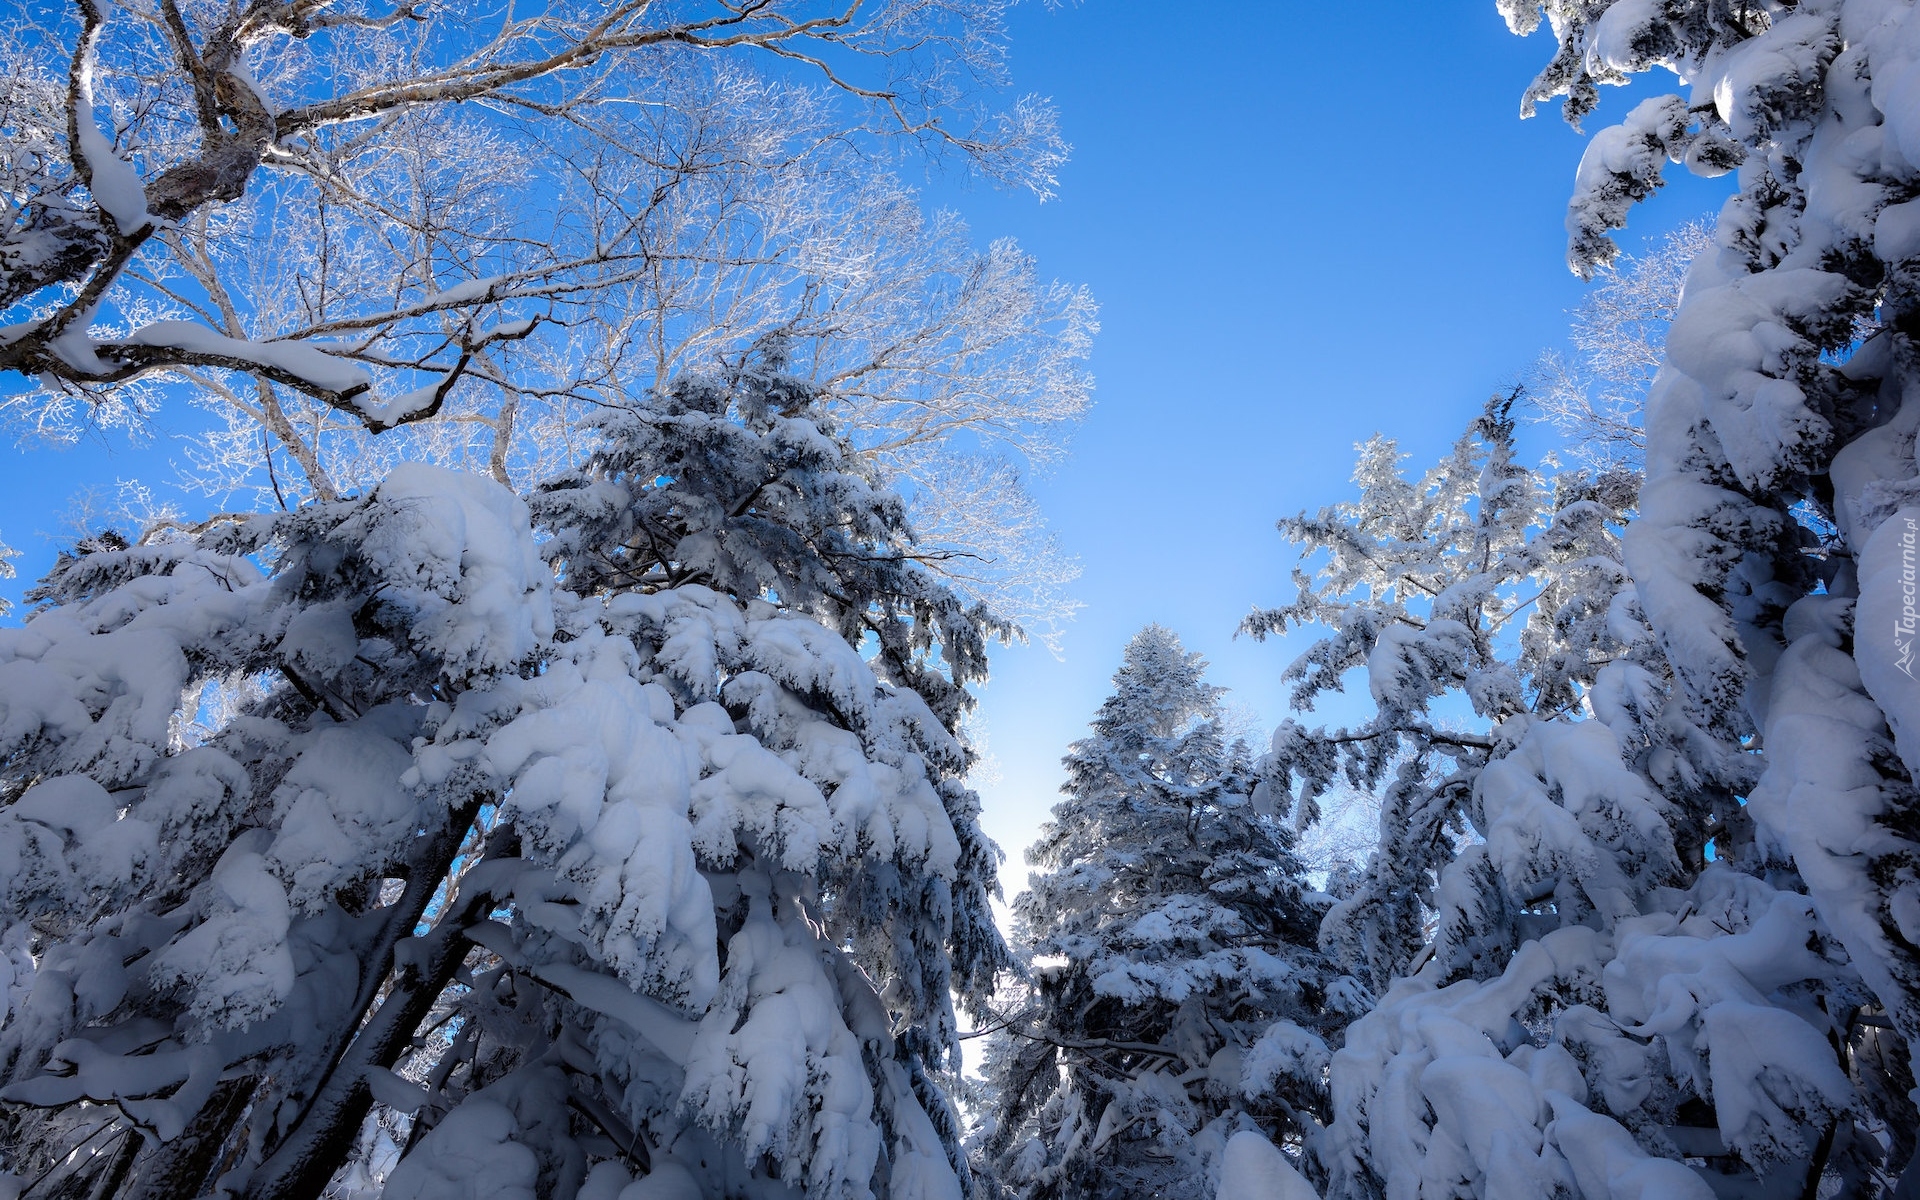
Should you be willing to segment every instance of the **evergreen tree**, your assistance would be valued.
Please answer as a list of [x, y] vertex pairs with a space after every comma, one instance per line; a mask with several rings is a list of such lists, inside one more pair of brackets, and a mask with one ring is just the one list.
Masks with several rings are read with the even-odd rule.
[[[365, 496], [220, 526], [191, 539], [69, 557], [43, 586], [26, 627], [0, 632], [0, 888], [6, 1016], [0, 1027], [0, 1172], [35, 1195], [301, 1197], [380, 1186], [397, 1200], [466, 1196], [961, 1197], [968, 1185], [950, 1104], [935, 1079], [954, 1046], [953, 992], [977, 1002], [1008, 959], [986, 908], [995, 859], [961, 780], [970, 754], [926, 698], [955, 714], [990, 622], [923, 580], [895, 499], [874, 488], [801, 391], [772, 368], [682, 389], [659, 413], [609, 421], [604, 457], [540, 495], [537, 514], [496, 483], [431, 467], [403, 466]], [[875, 673], [824, 596], [885, 622]], [[726, 488], [755, 477], [753, 502]]]
[[1311, 943], [1322, 908], [1304, 886], [1289, 835], [1252, 799], [1246, 746], [1223, 741], [1218, 689], [1203, 681], [1204, 662], [1162, 627], [1149, 626], [1133, 638], [1090, 731], [1066, 756], [1066, 796], [1028, 856], [1039, 869], [1014, 905], [1022, 941], [1033, 955], [1031, 999], [1008, 1014], [987, 1064], [991, 1117], [975, 1144], [976, 1168], [1010, 1196], [1098, 1198], [1188, 1196], [1218, 1180], [1225, 1141], [1244, 1129], [1296, 1144], [1324, 1117], [1327, 1045], [1361, 997], [1351, 980], [1331, 981]]
[[[1364, 668], [1375, 715], [1352, 728], [1309, 730], [1290, 720], [1276, 731], [1265, 768], [1275, 787], [1297, 787], [1294, 817], [1302, 826], [1319, 818], [1318, 800], [1340, 780], [1383, 794], [1380, 846], [1368, 872], [1339, 886], [1344, 899], [1329, 916], [1325, 935], [1341, 960], [1378, 991], [1426, 951], [1439, 876], [1457, 852], [1473, 784], [1498, 746], [1494, 728], [1514, 717], [1548, 717], [1578, 707], [1606, 661], [1646, 656], [1643, 648], [1622, 644], [1631, 631], [1630, 598], [1621, 601], [1619, 526], [1634, 500], [1637, 480], [1629, 470], [1565, 471], [1550, 483], [1515, 456], [1514, 394], [1493, 399], [1442, 461], [1414, 481], [1402, 477], [1397, 444], [1378, 436], [1364, 445], [1354, 475], [1360, 497], [1282, 522], [1280, 530], [1302, 549], [1292, 604], [1251, 614], [1242, 628], [1257, 639], [1315, 626], [1327, 629], [1287, 669], [1295, 709], [1308, 710], [1322, 694], [1342, 690], [1349, 672]], [[1664, 747], [1687, 738], [1685, 725], [1653, 733]], [[1708, 834], [1697, 833], [1690, 851], [1696, 857]]]
[[924, 565], [951, 552], [921, 552], [914, 544], [903, 498], [883, 485], [872, 462], [855, 452], [817, 405], [814, 386], [786, 372], [785, 346], [776, 338], [758, 345], [724, 377], [686, 376], [648, 406], [613, 409], [593, 423], [604, 444], [578, 469], [546, 485], [536, 505], [557, 537], [550, 551], [576, 592], [649, 591], [695, 583], [742, 597], [774, 597], [785, 608], [811, 614], [856, 645], [875, 638], [879, 667], [893, 683], [916, 690], [950, 726], [974, 703], [964, 687], [986, 675], [986, 641], [1016, 632], [981, 605], [968, 606]]
[[1911, 1056], [1920, 1041], [1920, 795], [1914, 788], [1920, 697], [1911, 673], [1916, 461], [1920, 244], [1915, 163], [1920, 163], [1920, 23], [1911, 4], [1881, 0], [1816, 0], [1810, 3], [1502, 3], [1517, 33], [1551, 20], [1559, 50], [1528, 92], [1528, 102], [1565, 95], [1569, 119], [1591, 111], [1598, 88], [1663, 66], [1686, 93], [1652, 98], [1589, 140], [1569, 207], [1570, 264], [1583, 275], [1615, 253], [1608, 235], [1656, 187], [1669, 160], [1733, 183], [1714, 230], [1715, 249], [1694, 262], [1647, 406], [1647, 497], [1625, 543], [1625, 561], [1685, 698], [1718, 735], [1764, 756], [1764, 770], [1749, 798], [1762, 852], [1807, 895], [1871, 992], [1864, 1005], [1834, 1014], [1850, 1043], [1892, 1027], [1868, 1056], [1887, 1076], [1862, 1101], [1884, 1124], [1895, 1169], [1912, 1161], [1919, 1119], [1908, 1098]]
[[1765, 1196], [1828, 1187], [1871, 1189], [1879, 1179], [1879, 1130], [1860, 1101], [1876, 1088], [1873, 1039], [1849, 1021], [1864, 988], [1829, 930], [1761, 852], [1740, 799], [1757, 765], [1723, 726], [1708, 726], [1680, 689], [1621, 562], [1621, 528], [1636, 500], [1632, 474], [1529, 470], [1515, 459], [1507, 401], [1495, 400], [1442, 462], [1415, 483], [1400, 476], [1391, 442], [1362, 448], [1359, 501], [1282, 524], [1320, 563], [1293, 604], [1251, 619], [1256, 634], [1316, 623], [1329, 629], [1290, 668], [1302, 707], [1359, 668], [1377, 708], [1373, 718], [1347, 730], [1282, 725], [1262, 766], [1269, 789], [1291, 788], [1301, 818], [1337, 776], [1382, 791], [1381, 844], [1363, 874], [1343, 882], [1320, 936], [1336, 963], [1365, 977], [1383, 994], [1331, 1058], [1332, 1123], [1312, 1147], [1333, 1196], [1618, 1197]]

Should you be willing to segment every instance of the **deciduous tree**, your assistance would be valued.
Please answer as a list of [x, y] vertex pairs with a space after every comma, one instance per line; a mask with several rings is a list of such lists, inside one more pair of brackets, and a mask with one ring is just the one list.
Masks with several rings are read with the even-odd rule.
[[[1011, 243], [976, 249], [952, 214], [927, 215], [885, 165], [903, 139], [945, 150], [967, 168], [1046, 193], [1063, 149], [1044, 104], [998, 96], [1003, 84], [1000, 0], [893, 0], [668, 6], [646, 0], [499, 12], [468, 7], [166, 4], [76, 8], [41, 27], [16, 21], [0, 44], [9, 83], [0, 370], [28, 375], [38, 387], [9, 399], [16, 425], [58, 436], [192, 402], [210, 409], [214, 429], [187, 447], [186, 483], [281, 506], [354, 494], [401, 461], [437, 461], [523, 487], [577, 464], [591, 447], [584, 422], [603, 407], [637, 407], [685, 372], [719, 372], [776, 334], [859, 445], [916, 503], [923, 537], [969, 553], [947, 559], [953, 581], [1043, 631], [1072, 609], [1058, 587], [1070, 576], [1019, 482], [1048, 461], [1089, 400], [1084, 361], [1095, 318], [1085, 291], [1047, 283]], [[988, 520], [944, 498], [954, 487], [998, 497]]]

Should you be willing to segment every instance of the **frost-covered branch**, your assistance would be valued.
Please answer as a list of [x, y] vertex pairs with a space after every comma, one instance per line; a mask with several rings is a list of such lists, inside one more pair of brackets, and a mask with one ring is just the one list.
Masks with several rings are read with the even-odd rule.
[[1645, 251], [1596, 270], [1597, 283], [1572, 314], [1573, 357], [1554, 352], [1542, 355], [1527, 376], [1526, 400], [1564, 440], [1569, 454], [1595, 471], [1644, 470], [1645, 453], [1645, 398], [1662, 361], [1667, 333], [1680, 300], [1687, 270], [1698, 256], [1713, 252], [1710, 223], [1700, 220], [1686, 224]]
[[[589, 421], [607, 408], [640, 406], [685, 373], [724, 371], [759, 343], [779, 337], [883, 472], [909, 496], [927, 555], [957, 584], [1047, 636], [1073, 609], [1062, 592], [1074, 569], [1049, 539], [1023, 480], [1055, 459], [1091, 395], [1084, 363], [1097, 320], [1085, 290], [1048, 283], [1011, 242], [976, 248], [952, 214], [922, 214], [916, 197], [880, 164], [844, 91], [756, 68], [757, 44], [667, 41], [623, 50], [462, 102], [405, 103], [350, 122], [294, 128], [295, 99], [318, 92], [380, 98], [395, 80], [492, 70], [503, 38], [554, 53], [552, 42], [601, 35], [558, 15], [466, 22], [441, 13], [340, 30], [314, 17], [306, 37], [261, 27], [256, 80], [284, 128], [243, 194], [154, 227], [94, 311], [26, 302], [3, 335], [51, 367], [4, 404], [18, 427], [58, 439], [180, 402], [210, 409], [216, 427], [189, 448], [182, 483], [210, 493], [251, 492], [265, 505], [352, 493], [404, 459], [480, 468], [516, 487], [579, 463], [594, 446]], [[204, 100], [163, 21], [121, 16], [109, 24], [100, 111], [121, 122], [116, 142], [139, 161], [195, 150], [153, 112], [192, 123]], [[902, 88], [949, 51], [969, 57], [992, 43], [993, 5], [894, 3], [830, 9], [854, 24], [812, 31], [860, 49], [839, 71], [883, 71]], [[29, 84], [54, 35], [23, 30], [12, 52]], [[36, 101], [57, 116], [64, 105], [51, 67]], [[778, 5], [740, 17], [773, 37]], [[58, 183], [26, 172], [17, 195], [33, 197]], [[658, 22], [655, 9], [638, 6], [623, 20]], [[60, 149], [65, 119], [43, 139]]]
[[[114, 385], [207, 365], [251, 373], [293, 389], [375, 430], [428, 415], [419, 380], [340, 374], [329, 357], [426, 369], [398, 344], [429, 335], [419, 319], [443, 311], [471, 323], [489, 300], [548, 301], [621, 286], [617, 264], [634, 262], [635, 212], [588, 230], [584, 253], [571, 253], [541, 223], [558, 215], [541, 202], [524, 206], [508, 227], [485, 228], [431, 194], [426, 207], [386, 207], [371, 172], [392, 167], [392, 152], [430, 128], [438, 131], [436, 182], [469, 192], [505, 181], [479, 143], [519, 130], [565, 157], [578, 149], [607, 167], [636, 148], [623, 138], [627, 106], [698, 109], [702, 73], [755, 53], [818, 64], [821, 92], [875, 108], [869, 128], [950, 144], [979, 169], [1046, 191], [1062, 148], [1047, 119], [1034, 117], [978, 135], [955, 132], [973, 97], [999, 87], [998, 6], [972, 3], [712, 4], [672, 13], [646, 0], [527, 12], [405, 8], [390, 14], [332, 13], [265, 0], [219, 10], [167, 1], [150, 13], [77, 2], [73, 15], [42, 27], [18, 26], [6, 48], [9, 72], [23, 81], [8, 224], [0, 232], [0, 366], [86, 398]], [[294, 205], [290, 217], [327, 220], [324, 209], [377, 211], [413, 236], [384, 245], [383, 263], [338, 261], [304, 279], [332, 297], [307, 296], [332, 311], [319, 321], [274, 321], [268, 297], [250, 297], [243, 329], [145, 319], [138, 276], [164, 277], [166, 254], [151, 243], [192, 238], [200, 265], [238, 282], [247, 211]], [[491, 297], [464, 268], [490, 253], [522, 258], [516, 279], [538, 281]], [[564, 201], [562, 176], [546, 173], [536, 187]], [[324, 257], [364, 255], [370, 246], [318, 247]], [[832, 67], [801, 46], [829, 47], [846, 61]], [[734, 164], [752, 163], [754, 147], [726, 147]], [[341, 268], [375, 270], [379, 278], [342, 277]], [[354, 331], [348, 345], [314, 343]]]

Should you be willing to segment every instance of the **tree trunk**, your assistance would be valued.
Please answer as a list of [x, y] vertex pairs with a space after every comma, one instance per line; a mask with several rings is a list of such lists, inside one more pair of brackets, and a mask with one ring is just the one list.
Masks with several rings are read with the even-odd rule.
[[[138, 1173], [129, 1196], [130, 1200], [165, 1200], [202, 1194], [209, 1173], [218, 1165], [235, 1123], [241, 1118], [258, 1085], [257, 1077], [249, 1076], [217, 1082], [211, 1095], [179, 1137], [161, 1145]], [[102, 1192], [103, 1197], [115, 1196], [117, 1187]]]
[[[246, 1191], [247, 1200], [317, 1200], [350, 1151], [374, 1100], [364, 1075], [368, 1067], [391, 1068], [409, 1048], [414, 1033], [451, 980], [470, 947], [462, 934], [485, 913], [492, 896], [482, 892], [462, 898], [458, 910], [448, 910], [432, 930], [419, 939], [424, 952], [405, 968], [392, 972], [393, 984], [382, 1003], [332, 1065], [301, 1118], [270, 1157], [254, 1173]], [[492, 861], [509, 852], [518, 836], [504, 820], [490, 834], [480, 861]], [[466, 808], [446, 851], [441, 876], [451, 865], [477, 805]], [[386, 956], [391, 971], [391, 949]]]

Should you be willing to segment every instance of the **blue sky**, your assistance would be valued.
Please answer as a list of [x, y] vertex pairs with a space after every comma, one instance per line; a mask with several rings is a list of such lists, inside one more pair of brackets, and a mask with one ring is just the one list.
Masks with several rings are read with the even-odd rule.
[[[1106, 694], [1124, 642], [1145, 622], [1160, 621], [1212, 662], [1211, 676], [1269, 727], [1287, 712], [1279, 677], [1294, 651], [1231, 636], [1247, 609], [1290, 599], [1292, 553], [1274, 529], [1275, 518], [1347, 497], [1354, 443], [1379, 430], [1398, 437], [1418, 468], [1445, 449], [1490, 392], [1563, 338], [1584, 286], [1564, 268], [1564, 202], [1585, 141], [1550, 111], [1524, 123], [1517, 116], [1520, 93], [1552, 51], [1547, 35], [1511, 37], [1489, 0], [1370, 4], [1217, 3], [1186, 10], [1134, 0], [1091, 0], [1075, 7], [1015, 9], [1012, 68], [1019, 87], [1054, 99], [1076, 150], [1051, 203], [933, 180], [929, 197], [963, 211], [979, 237], [1016, 236], [1052, 276], [1090, 285], [1102, 307], [1095, 410], [1075, 438], [1071, 457], [1035, 488], [1064, 543], [1085, 568], [1076, 590], [1086, 607], [1066, 633], [1062, 660], [1035, 646], [999, 651], [981, 708], [1000, 778], [982, 788], [988, 829], [1008, 852], [1008, 894], [1024, 885], [1020, 854], [1058, 796], [1060, 757]], [[1726, 184], [1677, 176], [1620, 237], [1625, 248], [1717, 207]], [[1590, 130], [1614, 121], [1650, 89], [1609, 93]]]
[[[1552, 113], [1520, 122], [1517, 97], [1551, 51], [1546, 36], [1510, 37], [1489, 0], [1316, 5], [1244, 0], [1181, 8], [1138, 0], [1089, 0], [1076, 6], [1015, 8], [1012, 68], [1018, 89], [1053, 97], [1076, 149], [1052, 203], [935, 174], [926, 184], [928, 202], [961, 210], [980, 240], [1011, 235], [1038, 257], [1044, 273], [1094, 289], [1104, 326], [1096, 345], [1097, 407], [1076, 437], [1071, 457], [1036, 487], [1066, 548], [1081, 560], [1081, 611], [1057, 659], [1038, 646], [1000, 651], [981, 706], [1000, 778], [983, 789], [989, 830], [1009, 852], [1008, 891], [1024, 883], [1020, 853], [1057, 797], [1060, 757], [1103, 697], [1125, 641], [1145, 622], [1163, 622], [1213, 662], [1213, 676], [1266, 727], [1286, 713], [1279, 681], [1290, 648], [1231, 638], [1247, 609], [1288, 599], [1291, 554], [1272, 526], [1277, 517], [1345, 497], [1353, 444], [1379, 429], [1397, 436], [1419, 466], [1441, 451], [1488, 394], [1561, 339], [1583, 286], [1563, 268], [1563, 203], [1584, 142]], [[47, 566], [75, 492], [152, 471], [151, 455], [179, 453], [165, 438], [144, 451], [93, 443], [68, 451], [0, 449], [0, 537], [22, 551], [21, 580], [0, 582], [11, 598]], [[1726, 185], [1680, 178], [1642, 212], [1622, 240], [1627, 247], [1717, 206]], [[1610, 95], [1590, 128], [1614, 120], [1644, 91]], [[161, 435], [193, 413], [160, 414]]]

